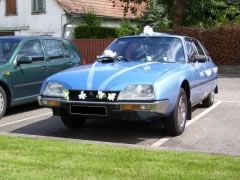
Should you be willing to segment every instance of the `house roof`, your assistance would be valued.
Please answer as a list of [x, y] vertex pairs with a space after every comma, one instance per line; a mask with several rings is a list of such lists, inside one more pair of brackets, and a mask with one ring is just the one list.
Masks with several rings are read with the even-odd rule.
[[[124, 16], [124, 7], [122, 7], [122, 2], [118, 1], [115, 1], [115, 6], [113, 6], [113, 3], [109, 0], [57, 0], [58, 3], [67, 13], [72, 14], [83, 14], [87, 12], [94, 12], [96, 15], [101, 16], [109, 17], [114, 18], [123, 18]], [[138, 17], [145, 8], [145, 5], [137, 5], [138, 11], [137, 15]], [[131, 19], [135, 18], [136, 16], [129, 12], [125, 17]]]

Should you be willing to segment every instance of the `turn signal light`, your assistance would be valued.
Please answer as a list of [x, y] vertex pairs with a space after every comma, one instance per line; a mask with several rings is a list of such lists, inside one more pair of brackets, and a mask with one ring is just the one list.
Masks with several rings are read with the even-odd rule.
[[43, 100], [42, 103], [44, 105], [52, 107], [59, 107], [60, 106], [60, 102], [59, 101], [51, 100]]

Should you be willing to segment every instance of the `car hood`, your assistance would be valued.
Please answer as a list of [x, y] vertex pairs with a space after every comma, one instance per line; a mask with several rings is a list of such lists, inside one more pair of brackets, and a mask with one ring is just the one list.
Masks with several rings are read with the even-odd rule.
[[153, 84], [156, 79], [167, 72], [179, 66], [179, 64], [175, 63], [170, 63], [148, 62], [125, 62], [119, 61], [121, 62], [109, 63], [96, 62], [91, 65], [86, 65], [73, 68], [67, 70], [57, 74], [49, 78], [50, 81], [56, 81], [62, 83], [70, 89], [89, 90], [100, 90], [119, 91], [131, 84]]

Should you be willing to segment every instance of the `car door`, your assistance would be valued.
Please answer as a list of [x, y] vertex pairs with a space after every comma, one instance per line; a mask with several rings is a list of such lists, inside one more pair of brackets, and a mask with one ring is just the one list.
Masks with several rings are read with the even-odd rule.
[[[34, 39], [28, 41], [23, 44], [19, 51], [17, 55], [13, 73], [13, 97], [14, 101], [20, 101], [28, 98], [30, 99], [34, 99], [40, 92], [40, 90], [43, 80], [49, 76], [48, 68], [45, 61], [42, 45], [39, 39]], [[24, 57], [29, 58], [27, 59], [31, 58], [31, 63], [26, 63], [18, 64], [19, 59]]]
[[72, 54], [71, 53], [64, 44], [61, 40], [55, 39], [43, 39], [43, 43], [45, 51], [45, 53], [47, 57], [47, 63], [49, 67], [52, 74], [56, 73], [71, 67], [73, 66]]
[[193, 81], [191, 85], [191, 100], [193, 104], [196, 103], [197, 103], [201, 100], [205, 93], [205, 89], [204, 84], [206, 81], [205, 66], [205, 62], [194, 61], [194, 56], [197, 55], [202, 55], [202, 52], [200, 52], [192, 39], [187, 39], [186, 41], [186, 45], [187, 49], [189, 64], [190, 62], [193, 77]]
[[210, 56], [209, 55], [209, 54], [205, 47], [198, 41], [197, 42], [199, 46], [202, 50], [206, 56], [205, 70], [206, 78], [206, 86], [205, 91], [206, 89], [206, 93], [213, 92], [215, 89], [217, 85], [217, 80], [216, 82], [217, 77], [217, 73], [218, 69], [214, 63], [213, 62]]

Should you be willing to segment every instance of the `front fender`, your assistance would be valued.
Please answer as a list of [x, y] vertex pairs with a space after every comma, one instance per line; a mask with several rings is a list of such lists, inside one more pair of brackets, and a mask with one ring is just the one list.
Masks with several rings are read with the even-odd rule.
[[165, 99], [169, 100], [169, 104], [166, 112], [168, 116], [171, 113], [176, 105], [180, 90], [182, 83], [186, 80], [189, 82], [191, 80], [192, 76], [190, 71], [187, 71], [184, 67], [182, 68], [176, 68], [168, 72], [162, 76], [157, 79], [154, 83], [154, 87], [156, 99], [159, 100], [165, 100]]

